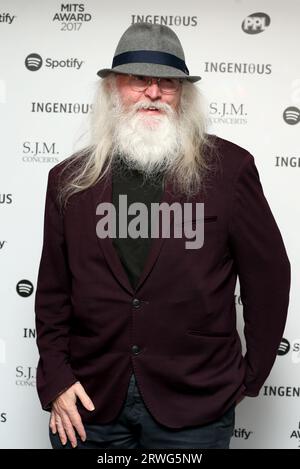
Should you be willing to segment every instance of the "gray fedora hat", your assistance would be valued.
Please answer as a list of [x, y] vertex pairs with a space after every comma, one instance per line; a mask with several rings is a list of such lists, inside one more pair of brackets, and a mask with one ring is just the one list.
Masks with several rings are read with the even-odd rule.
[[191, 76], [185, 62], [184, 52], [181, 44], [175, 32], [170, 28], [164, 25], [143, 22], [133, 24], [125, 31], [120, 39], [115, 52], [111, 68], [100, 69], [96, 74], [102, 78], [107, 76], [111, 72], [125, 74], [129, 74], [158, 77], [186, 79], [194, 83], [202, 78], [199, 76]]

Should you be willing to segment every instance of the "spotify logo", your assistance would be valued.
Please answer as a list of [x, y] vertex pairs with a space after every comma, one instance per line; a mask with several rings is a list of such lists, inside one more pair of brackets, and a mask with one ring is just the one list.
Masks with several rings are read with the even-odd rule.
[[293, 107], [293, 106], [285, 109], [285, 110], [283, 113], [283, 117], [285, 122], [290, 125], [294, 125], [300, 122], [300, 111], [297, 107]]
[[33, 285], [30, 281], [26, 280], [23, 280], [19, 281], [16, 287], [17, 292], [20, 296], [25, 297], [27, 297], [31, 295], [33, 291]]
[[290, 348], [290, 344], [289, 341], [283, 338], [282, 339], [277, 352], [277, 355], [281, 355], [279, 356], [285, 355], [289, 352]]
[[28, 70], [32, 71], [36, 71], [40, 69], [43, 63], [42, 57], [39, 54], [33, 53], [29, 55], [28, 55], [25, 60], [25, 65]]

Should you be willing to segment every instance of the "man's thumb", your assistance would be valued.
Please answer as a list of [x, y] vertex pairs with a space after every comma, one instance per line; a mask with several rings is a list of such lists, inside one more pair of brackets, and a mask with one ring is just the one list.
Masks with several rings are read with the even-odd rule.
[[76, 394], [85, 408], [90, 411], [96, 410], [95, 409], [95, 407], [92, 401], [89, 397], [85, 391], [83, 387], [80, 383], [77, 383], [76, 390]]

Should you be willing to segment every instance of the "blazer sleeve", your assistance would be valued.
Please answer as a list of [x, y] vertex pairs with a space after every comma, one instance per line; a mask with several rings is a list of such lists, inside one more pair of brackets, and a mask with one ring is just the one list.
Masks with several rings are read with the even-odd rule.
[[37, 340], [37, 344], [40, 356], [37, 369], [37, 389], [43, 410], [50, 410], [53, 399], [64, 390], [77, 381], [69, 363], [68, 349], [70, 322], [72, 312], [71, 301], [71, 276], [68, 265], [63, 226], [63, 217], [56, 200], [56, 178], [52, 169], [49, 173], [46, 196], [44, 218], [44, 226], [43, 245], [38, 274], [35, 302], [35, 309]]
[[240, 167], [236, 181], [232, 215], [229, 231], [234, 260], [239, 278], [241, 299], [243, 304], [244, 328], [244, 333], [246, 344], [246, 353], [244, 358], [246, 363], [245, 388], [244, 394], [248, 396], [257, 396], [273, 365], [284, 330], [288, 311], [290, 280], [290, 264], [280, 232], [263, 192], [258, 172], [254, 162], [254, 157], [247, 152], [247, 158]]

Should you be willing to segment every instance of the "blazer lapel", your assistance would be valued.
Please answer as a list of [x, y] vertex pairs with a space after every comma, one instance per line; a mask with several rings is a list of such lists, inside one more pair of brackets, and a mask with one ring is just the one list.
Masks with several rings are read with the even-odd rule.
[[[101, 238], [96, 234], [98, 243], [113, 274], [122, 286], [132, 295], [134, 291], [126, 272], [124, 269], [117, 252], [114, 247], [110, 237]], [[110, 168], [104, 178], [92, 187], [93, 207], [95, 222], [95, 231], [97, 223], [100, 219], [96, 212], [98, 204], [107, 203], [107, 202], [112, 203], [112, 173]]]
[[[140, 288], [150, 273], [156, 261], [165, 240], [163, 237], [153, 238], [150, 247], [143, 270], [135, 290], [129, 280], [127, 273], [124, 268], [117, 252], [110, 237], [101, 238], [96, 235], [100, 247], [112, 272], [122, 286], [132, 295]], [[101, 203], [112, 203], [112, 171], [110, 167], [104, 178], [91, 188], [93, 203], [93, 208], [95, 220], [95, 229], [100, 218], [96, 213], [97, 206]], [[171, 204], [174, 202], [180, 202], [181, 198], [172, 194], [172, 183], [166, 182], [160, 203], [164, 202]], [[171, 212], [170, 221], [172, 225], [173, 216], [173, 212]]]

